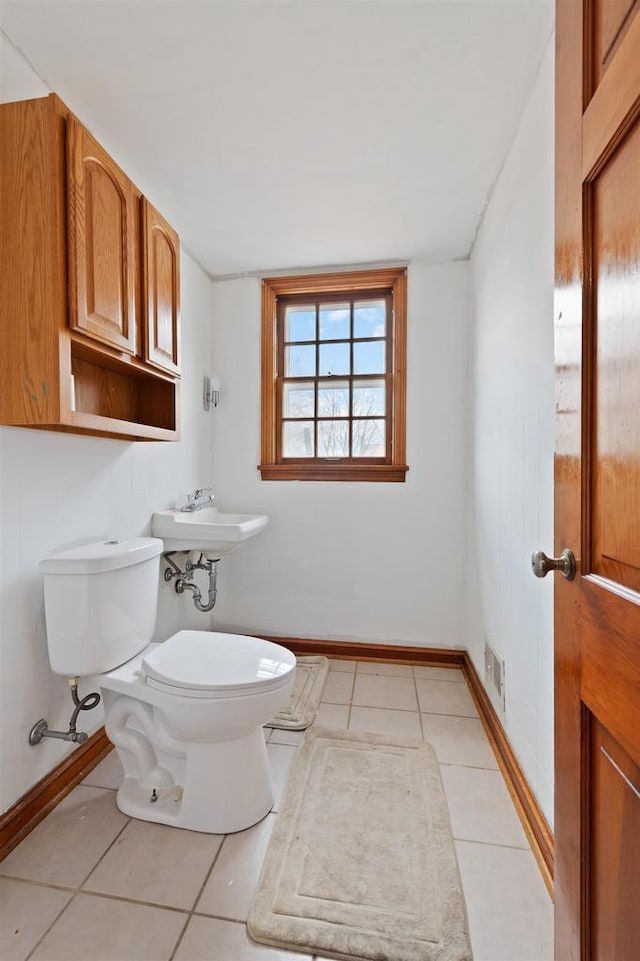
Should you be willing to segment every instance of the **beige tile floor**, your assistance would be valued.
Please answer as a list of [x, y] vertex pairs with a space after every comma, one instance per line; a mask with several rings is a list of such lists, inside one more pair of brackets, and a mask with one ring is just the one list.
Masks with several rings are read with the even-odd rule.
[[[174, 961], [311, 961], [312, 956], [257, 945], [247, 937], [245, 921], [296, 748], [303, 734], [265, 730], [276, 796], [273, 812], [252, 829], [227, 837], [198, 834], [127, 818], [115, 807], [115, 795], [122, 773], [116, 754], [112, 752], [0, 865], [0, 961]], [[552, 906], [461, 673], [455, 670], [346, 661], [333, 661], [316, 723], [324, 726], [424, 737], [432, 743], [439, 759], [466, 899], [475, 961], [549, 961], [552, 957]]]

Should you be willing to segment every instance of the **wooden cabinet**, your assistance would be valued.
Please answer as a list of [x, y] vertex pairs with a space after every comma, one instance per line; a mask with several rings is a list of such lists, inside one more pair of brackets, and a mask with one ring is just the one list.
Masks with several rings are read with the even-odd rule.
[[179, 433], [179, 241], [175, 232], [63, 103], [53, 94], [46, 98], [0, 105], [0, 333], [3, 339], [0, 354], [0, 423], [135, 439], [175, 440]]
[[177, 234], [144, 197], [142, 203], [143, 269], [144, 358], [147, 363], [176, 375], [180, 369], [179, 288], [179, 243]]
[[134, 355], [136, 351], [136, 280], [137, 204], [134, 185], [85, 128], [73, 116], [67, 119], [67, 175], [69, 318], [71, 328], [101, 342]]

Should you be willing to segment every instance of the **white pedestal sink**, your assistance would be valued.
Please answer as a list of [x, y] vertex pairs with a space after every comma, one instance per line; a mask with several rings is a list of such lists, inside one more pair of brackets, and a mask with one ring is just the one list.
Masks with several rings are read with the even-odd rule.
[[267, 515], [258, 515], [231, 513], [224, 513], [213, 507], [207, 507], [192, 511], [171, 510], [153, 513], [151, 526], [153, 535], [163, 540], [164, 552], [197, 550], [213, 558], [218, 558], [239, 549], [246, 540], [256, 535], [267, 526], [269, 519]]

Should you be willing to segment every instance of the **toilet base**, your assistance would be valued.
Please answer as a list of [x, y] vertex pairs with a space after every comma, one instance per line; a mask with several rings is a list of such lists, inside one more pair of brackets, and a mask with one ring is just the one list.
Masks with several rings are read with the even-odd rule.
[[115, 744], [125, 769], [125, 779], [117, 793], [117, 806], [125, 814], [132, 817], [205, 833], [224, 834], [242, 831], [263, 819], [273, 807], [273, 792], [262, 726], [248, 735], [228, 741], [186, 744], [183, 757], [163, 756], [161, 762], [166, 775], [156, 787], [151, 786], [147, 778], [140, 778], [131, 763], [131, 758]]

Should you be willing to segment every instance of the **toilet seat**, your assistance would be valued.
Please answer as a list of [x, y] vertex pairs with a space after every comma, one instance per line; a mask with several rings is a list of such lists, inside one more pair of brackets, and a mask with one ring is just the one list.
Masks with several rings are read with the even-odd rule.
[[199, 698], [219, 698], [238, 697], [276, 690], [288, 683], [296, 663], [294, 655], [274, 643], [250, 636], [187, 630], [181, 630], [142, 658], [140, 670], [148, 685], [171, 694]]

